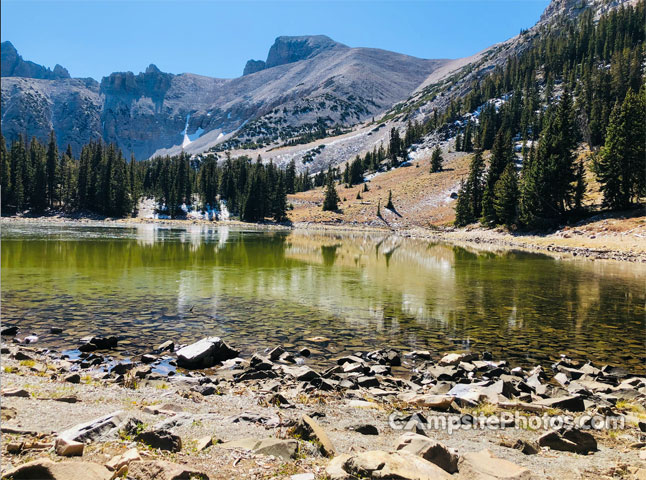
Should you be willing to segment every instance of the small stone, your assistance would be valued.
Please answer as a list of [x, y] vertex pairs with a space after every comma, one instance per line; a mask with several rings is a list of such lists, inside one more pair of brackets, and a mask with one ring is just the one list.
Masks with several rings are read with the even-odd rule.
[[196, 442], [195, 447], [198, 452], [202, 451], [213, 445], [212, 437], [210, 436], [205, 436], [196, 440]]
[[21, 442], [11, 442], [6, 444], [6, 447], [7, 453], [13, 454], [17, 454], [21, 452], [23, 447], [23, 443]]
[[50, 329], [50, 333], [53, 334], [61, 334], [63, 331], [63, 329], [59, 327], [51, 327]]
[[142, 363], [146, 364], [150, 364], [156, 361], [157, 359], [158, 358], [153, 355], [149, 354], [143, 354], [141, 358]]
[[2, 392], [2, 396], [7, 397], [12, 397], [29, 398], [30, 396], [29, 392], [27, 390], [18, 388], [16, 388], [12, 389], [6, 390]]
[[55, 451], [57, 455], [69, 457], [70, 456], [82, 456], [84, 449], [84, 444], [73, 440], [69, 440], [61, 437], [58, 437], [55, 442]]
[[79, 384], [81, 379], [80, 375], [77, 373], [72, 373], [74, 374], [67, 375], [64, 379], [65, 382], [76, 384]]
[[350, 427], [350, 430], [354, 431], [363, 435], [378, 435], [379, 433], [378, 429], [373, 425], [369, 424], [358, 424], [360, 425], [355, 425]]
[[303, 357], [308, 357], [312, 354], [311, 353], [310, 349], [306, 348], [302, 348], [299, 350], [299, 354]]
[[141, 461], [141, 456], [136, 448], [132, 448], [123, 453], [123, 454], [112, 457], [105, 465], [109, 470], [114, 471], [120, 471], [123, 467], [128, 466], [132, 461]]
[[155, 350], [158, 352], [171, 351], [171, 352], [174, 350], [175, 346], [174, 342], [170, 340], [168, 340], [159, 345]]

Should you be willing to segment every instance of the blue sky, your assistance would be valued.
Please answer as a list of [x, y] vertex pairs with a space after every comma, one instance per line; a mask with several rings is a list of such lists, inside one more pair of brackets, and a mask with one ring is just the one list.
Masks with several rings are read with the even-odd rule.
[[381, 48], [424, 58], [456, 58], [470, 55], [492, 44], [506, 39], [533, 25], [549, 2], [545, 0], [452, 0], [378, 1], [304, 0], [272, 1], [110, 0], [73, 0], [69, 1], [1, 0], [1, 38], [12, 42], [24, 58], [49, 67], [58, 63], [67, 68], [72, 76], [100, 78], [114, 71], [140, 71], [153, 62], [162, 70], [173, 73], [188, 72], [223, 78], [240, 76], [247, 59], [264, 59], [275, 37], [282, 35], [326, 34], [337, 41], [353, 46]]

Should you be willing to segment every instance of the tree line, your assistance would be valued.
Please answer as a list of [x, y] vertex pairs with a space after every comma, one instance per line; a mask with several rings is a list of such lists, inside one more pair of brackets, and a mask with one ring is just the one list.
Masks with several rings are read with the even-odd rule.
[[123, 217], [136, 214], [140, 197], [152, 197], [158, 205], [158, 211], [175, 218], [183, 215], [188, 208], [200, 210], [219, 209], [220, 201], [224, 202], [231, 214], [239, 216], [242, 220], [255, 222], [270, 218], [280, 222], [286, 221], [287, 206], [286, 195], [300, 188], [311, 188], [310, 175], [296, 175], [294, 163], [283, 170], [272, 163], [264, 164], [259, 156], [255, 162], [245, 156], [233, 159], [229, 155], [220, 163], [215, 155], [193, 160], [186, 154], [156, 158], [140, 162], [135, 161], [134, 156], [127, 162], [118, 146], [97, 141], [83, 146], [78, 158], [74, 157], [69, 146], [63, 154], [59, 154], [55, 135], [52, 131], [46, 146], [33, 137], [28, 143], [22, 135], [15, 139], [8, 148], [4, 138], [0, 134], [0, 179], [2, 210], [4, 214], [28, 211], [39, 214], [49, 209], [68, 212], [83, 211], [114, 217]]

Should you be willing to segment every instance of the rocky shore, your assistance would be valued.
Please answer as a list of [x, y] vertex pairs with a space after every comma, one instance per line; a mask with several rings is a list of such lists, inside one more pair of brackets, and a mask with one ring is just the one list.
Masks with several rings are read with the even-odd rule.
[[127, 360], [115, 360], [110, 352], [118, 343], [118, 337], [88, 337], [65, 354], [13, 342], [16, 328], [6, 327], [2, 332], [2, 478], [107, 479], [202, 479], [263, 478], [347, 480], [365, 478], [412, 479], [519, 479], [646, 478], [646, 378], [618, 368], [563, 357], [557, 363], [524, 369], [484, 352], [402, 352], [389, 348], [368, 352], [357, 352], [334, 359], [334, 366], [322, 370], [308, 363], [310, 345], [303, 345], [289, 351], [277, 346], [261, 350], [243, 359], [233, 343], [211, 336], [183, 346], [167, 340], [153, 350]]

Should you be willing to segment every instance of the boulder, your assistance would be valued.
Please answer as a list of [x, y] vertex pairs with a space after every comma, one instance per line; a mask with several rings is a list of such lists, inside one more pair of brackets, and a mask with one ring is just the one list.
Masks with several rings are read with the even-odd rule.
[[307, 415], [303, 415], [301, 419], [294, 428], [294, 434], [299, 436], [304, 440], [312, 440], [316, 441], [322, 454], [328, 457], [333, 457], [335, 453], [335, 450], [329, 438], [323, 429], [314, 419]]
[[167, 430], [155, 430], [139, 433], [135, 438], [136, 440], [144, 443], [152, 448], [174, 452], [179, 452], [182, 447], [182, 442], [180, 437]]
[[128, 478], [135, 480], [184, 480], [188, 479], [195, 480], [209, 480], [209, 476], [201, 471], [193, 469], [187, 466], [160, 460], [148, 460], [144, 461], [133, 461], [128, 467]]
[[131, 448], [122, 454], [112, 457], [105, 465], [109, 470], [118, 472], [124, 467], [129, 465], [132, 462], [141, 460], [141, 456], [136, 448]]
[[456, 451], [448, 448], [441, 444], [425, 436], [410, 432], [400, 436], [396, 450], [408, 452], [421, 457], [434, 464], [451, 474], [458, 471], [458, 465], [459, 457]]
[[191, 369], [198, 368], [206, 368], [211, 367], [223, 361], [237, 357], [240, 353], [229, 346], [218, 337], [208, 337], [177, 351], [177, 362], [178, 366]]
[[319, 377], [319, 374], [310, 368], [306, 366], [302, 366], [298, 367], [283, 367], [284, 372], [299, 381], [310, 381], [314, 379]]
[[55, 442], [55, 451], [57, 455], [62, 456], [82, 456], [84, 448], [84, 443], [78, 442], [73, 440], [69, 440], [61, 437], [58, 437]]
[[3, 472], [2, 478], [10, 478], [14, 480], [40, 479], [57, 480], [110, 480], [113, 473], [103, 466], [96, 463], [88, 462], [74, 462], [70, 461], [54, 462], [46, 458], [42, 458], [37, 460], [26, 463], [7, 471]]
[[53, 334], [61, 334], [63, 331], [64, 330], [60, 327], [51, 327], [50, 329], [50, 333]]
[[551, 431], [546, 433], [539, 438], [538, 445], [551, 448], [552, 450], [565, 451], [581, 454], [585, 454], [593, 452], [597, 450], [597, 443], [595, 439], [591, 434], [573, 427], [572, 428], [564, 427], [560, 429]]
[[126, 423], [126, 414], [122, 411], [117, 411], [107, 415], [75, 426], [60, 433], [59, 436], [67, 441], [74, 441], [86, 443], [94, 441], [107, 434], [111, 431], [119, 428]]
[[408, 452], [397, 452], [389, 453], [382, 451], [366, 451], [349, 458], [343, 466], [343, 471], [360, 478], [374, 478], [408, 480], [448, 480], [453, 477], [436, 465]]
[[85, 342], [78, 348], [82, 352], [87, 352], [97, 350], [101, 350], [112, 349], [116, 347], [118, 343], [118, 337], [114, 336], [102, 337], [95, 336], [93, 337], [86, 337], [81, 340]]
[[509, 461], [495, 457], [491, 451], [487, 450], [483, 450], [479, 452], [471, 452], [464, 454], [460, 460], [459, 465], [460, 478], [472, 480], [528, 480], [532, 479], [532, 474], [528, 469], [517, 465]]
[[344, 466], [351, 457], [351, 455], [347, 454], [341, 454], [334, 457], [328, 464], [326, 468], [325, 472], [329, 480], [352, 480], [357, 477], [355, 477], [349, 473], [344, 470]]
[[270, 455], [274, 456], [283, 460], [288, 461], [294, 458], [298, 449], [298, 442], [295, 440], [284, 440], [272, 438], [268, 438], [259, 440], [255, 438], [246, 438], [239, 440], [224, 443], [219, 447], [229, 449], [240, 449], [252, 451], [257, 454]]

